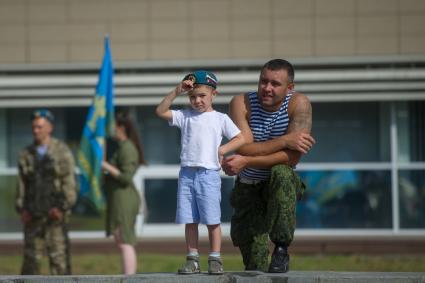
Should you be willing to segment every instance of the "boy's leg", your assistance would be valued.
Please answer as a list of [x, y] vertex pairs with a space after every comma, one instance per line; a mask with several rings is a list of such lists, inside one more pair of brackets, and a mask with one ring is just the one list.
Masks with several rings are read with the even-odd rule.
[[210, 244], [210, 252], [220, 253], [221, 247], [221, 236], [222, 236], [221, 232], [221, 228], [220, 224], [217, 224], [213, 225], [207, 225], [209, 238]]
[[222, 274], [223, 272], [223, 267], [221, 258], [220, 254], [221, 246], [221, 228], [220, 224], [217, 224], [213, 225], [207, 225], [209, 237], [210, 245], [210, 253], [208, 259], [208, 266], [209, 264], [208, 273], [211, 274]]
[[221, 208], [220, 204], [221, 200], [221, 178], [219, 174], [219, 170], [199, 169], [195, 183], [195, 189], [197, 193], [197, 202], [200, 219], [200, 223], [205, 223], [208, 229], [210, 244], [210, 253], [208, 259], [209, 268], [208, 269], [209, 274], [223, 274], [222, 262], [220, 257], [221, 243], [221, 228], [220, 224], [221, 220]]
[[185, 223], [185, 236], [187, 255], [185, 264], [177, 270], [179, 274], [191, 274], [200, 272], [199, 264], [198, 243], [198, 231], [199, 213], [197, 209], [196, 200], [193, 193], [193, 185], [196, 169], [191, 167], [182, 167], [179, 174], [179, 178], [177, 198], [176, 223], [182, 224]]
[[187, 252], [189, 254], [194, 253], [198, 254], [198, 240], [199, 236], [198, 231], [198, 223], [190, 223], [185, 225], [185, 236]]
[[186, 263], [182, 267], [178, 269], [178, 274], [191, 274], [200, 272], [199, 258], [198, 249], [198, 223], [190, 223], [185, 225], [185, 234], [187, 253], [186, 259]]

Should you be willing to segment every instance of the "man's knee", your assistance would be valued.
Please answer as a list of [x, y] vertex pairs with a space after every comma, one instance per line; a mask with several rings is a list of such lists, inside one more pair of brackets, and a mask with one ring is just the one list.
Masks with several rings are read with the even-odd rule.
[[246, 270], [257, 270], [266, 271], [268, 264], [268, 257], [269, 253], [268, 248], [268, 234], [262, 234], [254, 237], [251, 242], [243, 244], [239, 246], [243, 259]]

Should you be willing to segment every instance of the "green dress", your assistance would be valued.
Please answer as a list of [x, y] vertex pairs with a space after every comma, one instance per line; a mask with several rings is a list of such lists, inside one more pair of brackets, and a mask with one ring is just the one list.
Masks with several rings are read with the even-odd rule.
[[116, 178], [110, 175], [105, 175], [105, 186], [107, 202], [106, 229], [106, 233], [109, 237], [118, 227], [121, 227], [122, 234], [121, 235], [122, 242], [128, 244], [135, 245], [137, 241], [135, 233], [135, 224], [137, 215], [139, 211], [140, 201], [140, 197], [133, 183], [133, 177], [139, 165], [138, 158], [138, 153], [136, 148], [130, 140], [118, 142], [117, 150], [112, 155], [111, 159], [109, 160], [110, 164], [116, 167], [121, 171], [120, 175]]

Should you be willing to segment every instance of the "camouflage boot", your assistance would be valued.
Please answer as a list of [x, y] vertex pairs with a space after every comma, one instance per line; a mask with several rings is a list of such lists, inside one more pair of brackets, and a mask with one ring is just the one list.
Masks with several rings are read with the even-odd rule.
[[273, 252], [271, 262], [268, 271], [270, 273], [285, 273], [289, 271], [289, 263], [290, 259], [289, 255], [287, 251], [287, 247], [285, 245], [281, 244], [276, 244], [276, 245]]

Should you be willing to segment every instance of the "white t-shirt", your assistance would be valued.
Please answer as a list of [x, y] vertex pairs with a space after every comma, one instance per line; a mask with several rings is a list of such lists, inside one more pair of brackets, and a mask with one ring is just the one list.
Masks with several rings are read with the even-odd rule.
[[229, 140], [233, 138], [240, 133], [240, 130], [226, 114], [217, 111], [203, 112], [201, 113], [194, 110], [172, 110], [172, 120], [168, 123], [181, 129], [181, 144], [182, 148], [180, 157], [181, 161], [181, 166], [199, 167], [203, 167], [207, 169], [221, 169], [218, 158], [218, 149], [221, 144], [222, 138], [225, 137]]

